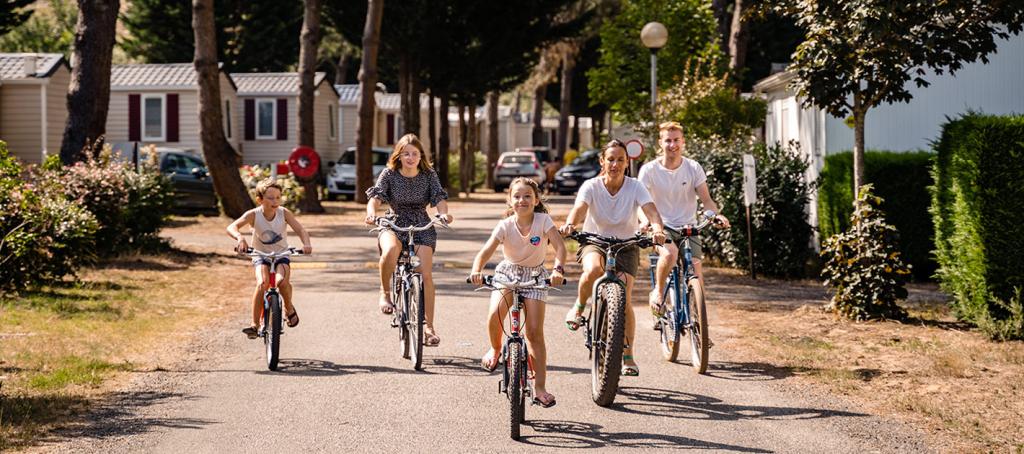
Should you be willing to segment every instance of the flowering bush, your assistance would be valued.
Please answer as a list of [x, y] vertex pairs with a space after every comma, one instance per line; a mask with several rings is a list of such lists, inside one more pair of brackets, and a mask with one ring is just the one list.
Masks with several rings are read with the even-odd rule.
[[52, 181], [45, 181], [41, 184], [31, 183], [23, 175], [24, 171], [14, 158], [9, 155], [6, 144], [0, 140], [0, 291], [9, 291], [57, 281], [67, 275], [73, 275], [78, 267], [91, 263], [95, 258], [94, 250], [95, 234], [99, 226], [93, 214], [65, 198], [61, 192], [54, 190], [60, 186]]
[[[297, 210], [300, 201], [304, 195], [304, 189], [292, 173], [278, 174], [276, 177], [277, 181], [282, 187], [282, 205], [293, 211]], [[253, 201], [258, 204], [255, 190], [259, 182], [271, 177], [271, 169], [269, 165], [265, 168], [258, 165], [251, 166], [247, 165], [239, 169], [241, 177]]]

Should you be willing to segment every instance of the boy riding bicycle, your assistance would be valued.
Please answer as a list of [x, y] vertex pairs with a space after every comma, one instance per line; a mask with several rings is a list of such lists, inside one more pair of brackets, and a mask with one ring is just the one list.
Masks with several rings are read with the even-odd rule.
[[[267, 253], [282, 252], [288, 249], [286, 224], [299, 235], [303, 245], [302, 252], [309, 255], [312, 251], [309, 235], [291, 211], [281, 206], [282, 186], [273, 179], [267, 179], [260, 182], [256, 187], [257, 200], [261, 205], [248, 211], [227, 227], [227, 234], [237, 241], [236, 251], [243, 254], [251, 246], [254, 250]], [[252, 300], [252, 324], [241, 331], [251, 339], [258, 338], [260, 319], [263, 307], [262, 297], [270, 285], [270, 262], [268, 258], [254, 257], [252, 263], [255, 269], [256, 285]], [[292, 302], [292, 286], [290, 280], [290, 262], [288, 257], [277, 259], [276, 271], [277, 275], [277, 285], [282, 295], [288, 327], [296, 327], [300, 321]], [[247, 243], [239, 229], [246, 225], [253, 226], [250, 238], [251, 245]]]

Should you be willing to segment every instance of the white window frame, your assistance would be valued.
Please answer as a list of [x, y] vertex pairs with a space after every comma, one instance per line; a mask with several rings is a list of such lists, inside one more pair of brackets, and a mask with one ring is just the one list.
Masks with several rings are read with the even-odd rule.
[[[278, 112], [277, 111], [277, 100], [273, 98], [259, 98], [255, 100], [255, 131], [257, 140], [277, 140], [277, 133], [276, 129]], [[272, 118], [271, 127], [271, 135], [262, 135], [260, 129], [260, 103], [270, 103], [271, 105]]]
[[335, 122], [335, 113], [337, 109], [335, 105], [329, 105], [328, 113], [329, 133], [329, 139], [337, 139], [337, 126]]
[[343, 111], [343, 107], [339, 105], [337, 109], [337, 122], [338, 124], [337, 129], [338, 143], [344, 143], [344, 127], [343, 129], [344, 123], [343, 118], [344, 116]]
[[[141, 135], [142, 141], [151, 142], [166, 142], [167, 127], [166, 123], [167, 119], [167, 113], [166, 94], [141, 94], [140, 123]], [[160, 112], [161, 120], [161, 134], [158, 136], [147, 136], [146, 99], [159, 99], [161, 104]]]
[[233, 124], [232, 119], [231, 101], [228, 97], [223, 100], [225, 104], [223, 113], [225, 121], [225, 128], [226, 138], [231, 139], [232, 137], [232, 129]]

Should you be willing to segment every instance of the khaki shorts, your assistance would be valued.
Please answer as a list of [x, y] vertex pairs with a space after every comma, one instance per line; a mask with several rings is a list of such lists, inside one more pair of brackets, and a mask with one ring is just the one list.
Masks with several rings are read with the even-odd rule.
[[[696, 237], [690, 237], [690, 243], [692, 255], [692, 259], [698, 261], [703, 259], [702, 242], [702, 238], [698, 236]], [[677, 231], [666, 229], [665, 232], [667, 240], [675, 244], [679, 250], [679, 254], [683, 254], [683, 241], [684, 237]]]
[[[615, 271], [625, 273], [635, 277], [639, 262], [639, 248], [634, 245], [620, 250], [616, 257]], [[602, 259], [602, 267], [606, 259], [604, 249], [592, 244], [588, 244], [577, 251], [577, 262], [582, 263], [584, 256], [591, 253], [596, 253], [600, 255]]]

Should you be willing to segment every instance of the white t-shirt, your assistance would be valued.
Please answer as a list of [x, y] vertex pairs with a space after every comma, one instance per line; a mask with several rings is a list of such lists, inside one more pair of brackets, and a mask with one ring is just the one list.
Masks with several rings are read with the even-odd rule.
[[492, 232], [492, 236], [502, 244], [502, 251], [505, 260], [513, 264], [531, 268], [543, 265], [548, 242], [546, 234], [550, 229], [555, 227], [552, 219], [547, 213], [534, 213], [534, 218], [528, 234], [524, 236], [517, 227], [515, 214], [499, 222]]
[[637, 209], [653, 200], [646, 188], [634, 178], [626, 177], [622, 186], [614, 196], [609, 193], [605, 185], [603, 176], [597, 176], [584, 182], [579, 191], [576, 200], [577, 205], [582, 202], [588, 205], [587, 213], [583, 229], [588, 232], [622, 239], [626, 239], [634, 236], [638, 230], [639, 224]]
[[674, 170], [667, 169], [661, 162], [660, 158], [644, 164], [640, 169], [638, 178], [648, 190], [665, 225], [672, 228], [696, 224], [697, 198], [696, 187], [706, 183], [706, 174], [700, 164], [684, 156], [682, 164]]

